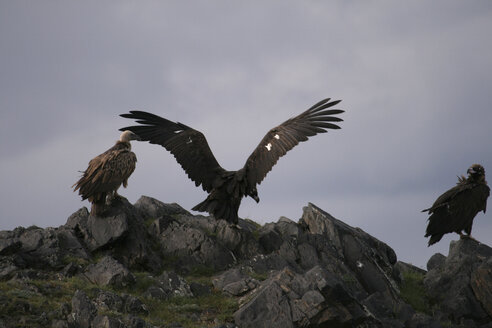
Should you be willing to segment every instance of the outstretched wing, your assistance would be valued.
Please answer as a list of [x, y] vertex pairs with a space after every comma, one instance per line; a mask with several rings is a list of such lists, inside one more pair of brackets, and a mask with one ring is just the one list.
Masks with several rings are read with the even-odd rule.
[[173, 122], [159, 116], [143, 111], [130, 111], [130, 113], [119, 115], [123, 117], [134, 119], [142, 125], [126, 127], [119, 131], [129, 130], [138, 135], [142, 141], [148, 141], [153, 144], [159, 144], [174, 155], [177, 161], [185, 171], [190, 179], [195, 182], [196, 186], [202, 185], [202, 187], [205, 191], [210, 192], [214, 186], [214, 184], [220, 182], [216, 179], [225, 171], [219, 164], [211, 151], [206, 139], [202, 133], [178, 122]]
[[342, 100], [338, 100], [330, 102], [330, 97], [317, 103], [307, 110], [299, 115], [286, 121], [280, 125], [270, 130], [265, 136], [260, 143], [247, 160], [245, 166], [245, 171], [247, 175], [248, 185], [251, 187], [261, 183], [267, 174], [277, 162], [279, 158], [283, 156], [300, 142], [308, 140], [308, 138], [317, 134], [327, 132], [327, 129], [340, 129], [340, 127], [332, 122], [339, 122], [344, 120], [333, 115], [339, 114], [345, 111], [337, 109], [327, 109], [337, 104]]

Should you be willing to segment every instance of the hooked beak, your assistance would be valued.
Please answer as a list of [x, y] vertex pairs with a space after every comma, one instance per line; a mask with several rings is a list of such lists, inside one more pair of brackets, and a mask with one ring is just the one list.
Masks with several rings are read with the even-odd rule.
[[131, 131], [130, 140], [132, 140], [141, 141], [142, 139], [136, 134], [132, 132]]
[[251, 197], [257, 202], [258, 204], [260, 200], [258, 196], [256, 195]]

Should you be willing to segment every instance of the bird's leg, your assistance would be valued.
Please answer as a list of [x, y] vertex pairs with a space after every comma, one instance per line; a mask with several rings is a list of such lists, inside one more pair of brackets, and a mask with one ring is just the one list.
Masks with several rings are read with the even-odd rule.
[[112, 204], [116, 199], [120, 197], [117, 192], [116, 190], [112, 192], [108, 195], [108, 205]]
[[470, 239], [468, 240], [478, 241], [473, 237], [470, 235], [472, 234], [464, 234], [460, 232], [459, 235], [460, 235], [460, 239]]
[[110, 198], [110, 202], [113, 203], [115, 201], [120, 201], [125, 198], [117, 193], [117, 191], [119, 187], [117, 189], [112, 192]]
[[120, 196], [117, 192], [117, 190], [115, 190], [113, 194], [113, 199], [121, 198], [123, 196]]

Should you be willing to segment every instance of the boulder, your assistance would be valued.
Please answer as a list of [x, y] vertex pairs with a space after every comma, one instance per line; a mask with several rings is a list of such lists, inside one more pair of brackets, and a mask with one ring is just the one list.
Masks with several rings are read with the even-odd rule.
[[227, 271], [217, 276], [212, 279], [213, 286], [217, 289], [228, 295], [233, 296], [240, 296], [256, 288], [260, 284], [257, 280], [245, 274], [238, 268], [234, 268]]
[[[349, 326], [362, 323], [373, 327], [404, 327], [402, 322], [411, 320], [414, 311], [400, 299], [398, 285], [400, 279], [400, 269], [396, 265], [396, 254], [389, 246], [359, 229], [348, 226], [310, 203], [304, 210], [303, 215], [298, 224], [284, 217], [276, 223], [266, 225], [260, 229], [258, 241], [265, 254], [258, 255], [244, 263], [254, 271], [263, 272], [272, 270], [277, 271], [243, 298], [247, 300], [235, 314], [235, 322], [240, 326], [280, 326], [284, 325], [300, 327], [309, 326]], [[236, 271], [230, 270], [223, 275], [234, 277], [237, 282], [243, 279]], [[401, 268], [424, 271], [410, 265], [400, 264]], [[214, 286], [224, 288], [225, 283], [220, 284], [214, 281]]]
[[84, 276], [88, 279], [93, 283], [99, 286], [104, 286], [109, 285], [117, 287], [122, 287], [132, 285], [135, 281], [135, 276], [125, 267], [110, 256], [106, 256], [97, 263], [88, 266], [85, 271]]
[[153, 198], [146, 196], [141, 196], [134, 205], [137, 210], [141, 213], [143, 219], [156, 219], [160, 217], [164, 217], [166, 218], [182, 214], [186, 215], [190, 215], [190, 213], [184, 209], [178, 204], [174, 203], [167, 204]]
[[[191, 272], [197, 267], [201, 266], [210, 268], [214, 270], [222, 270], [235, 263], [236, 258], [232, 251], [225, 246], [217, 242], [217, 237], [215, 229], [217, 225], [214, 219], [208, 218], [194, 217], [196, 218], [182, 218], [181, 220], [170, 223], [164, 231], [159, 235], [159, 242], [161, 246], [164, 257], [178, 259], [174, 264], [180, 272]], [[206, 226], [210, 223], [210, 227]]]
[[148, 298], [161, 299], [168, 299], [176, 296], [181, 297], [190, 297], [194, 296], [191, 289], [190, 285], [186, 282], [184, 278], [172, 271], [164, 271], [160, 276], [155, 279], [155, 285], [150, 286], [144, 294], [144, 296]]
[[90, 328], [93, 320], [97, 314], [97, 310], [94, 304], [89, 298], [84, 291], [77, 290], [74, 295], [72, 299], [72, 312], [69, 316], [69, 322], [73, 323], [76, 327], [85, 328]]
[[57, 270], [63, 268], [66, 264], [66, 259], [73, 258], [87, 259], [91, 256], [84, 248], [77, 238], [74, 231], [62, 227], [58, 228], [48, 228], [44, 229], [33, 226], [28, 228], [17, 228], [12, 231], [0, 231], [0, 277], [9, 277], [13, 270], [22, 270], [28, 268]]
[[297, 327], [320, 326], [350, 326], [363, 323], [375, 327], [379, 326], [378, 321], [374, 319], [345, 287], [344, 283], [320, 267], [314, 267], [304, 275], [296, 273], [287, 268], [261, 283], [260, 287], [253, 293], [251, 300], [242, 306], [234, 315], [235, 323], [241, 327]]
[[128, 217], [126, 213], [121, 211], [118, 212], [112, 211], [112, 215], [104, 217], [91, 216], [85, 207], [70, 216], [65, 226], [77, 231], [82, 237], [87, 247], [91, 252], [108, 246], [124, 237], [128, 232], [129, 227], [128, 222]]
[[441, 268], [444, 264], [446, 260], [446, 256], [440, 253], [436, 253], [429, 259], [426, 266], [428, 271], [436, 269], [436, 270], [440, 270]]
[[93, 319], [91, 327], [94, 328], [125, 328], [126, 326], [120, 319], [114, 318], [107, 315], [98, 315]]
[[470, 238], [466, 238], [456, 241], [452, 241], [450, 245], [448, 257], [444, 259], [438, 255], [439, 260], [437, 265], [429, 265], [432, 269], [428, 271], [424, 279], [424, 284], [431, 298], [435, 299], [440, 304], [439, 308], [444, 318], [457, 324], [463, 322], [463, 320], [471, 320], [482, 323], [492, 321], [492, 316], [490, 310], [491, 299], [488, 291], [492, 290], [492, 280], [490, 280], [490, 267], [492, 256], [492, 248], [478, 242]]

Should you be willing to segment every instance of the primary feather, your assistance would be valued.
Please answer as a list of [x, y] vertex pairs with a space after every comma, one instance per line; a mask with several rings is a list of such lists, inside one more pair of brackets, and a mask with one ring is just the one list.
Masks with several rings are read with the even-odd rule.
[[120, 130], [130, 130], [139, 136], [141, 140], [160, 145], [171, 152], [191, 180], [195, 182], [196, 186], [200, 186], [210, 194], [206, 200], [195, 206], [193, 210], [210, 212], [216, 219], [224, 219], [232, 223], [237, 223], [238, 218], [237, 213], [242, 197], [249, 196], [258, 201], [256, 185], [261, 183], [267, 174], [282, 156], [298, 144], [319, 133], [323, 133], [330, 129], [340, 129], [338, 125], [334, 123], [343, 121], [339, 117], [333, 116], [345, 112], [338, 109], [329, 109], [341, 101], [332, 101], [328, 98], [319, 102], [299, 115], [286, 121], [268, 132], [247, 160], [243, 168], [237, 171], [227, 171], [220, 166], [212, 152], [203, 134], [195, 129], [178, 122], [173, 122], [154, 114], [142, 111], [131, 111], [120, 116], [127, 118], [134, 119], [142, 125], [125, 127]]

